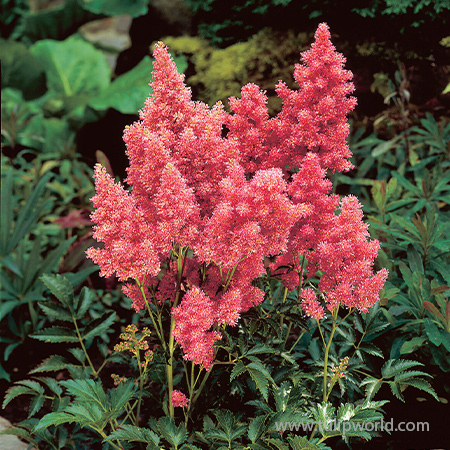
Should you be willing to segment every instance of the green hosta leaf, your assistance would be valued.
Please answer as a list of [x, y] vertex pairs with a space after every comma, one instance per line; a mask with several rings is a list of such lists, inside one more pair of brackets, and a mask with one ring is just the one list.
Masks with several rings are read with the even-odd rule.
[[37, 331], [29, 337], [43, 341], [54, 343], [69, 342], [78, 342], [78, 338], [72, 330], [68, 328], [55, 326]]
[[250, 422], [247, 435], [251, 442], [254, 443], [260, 438], [266, 429], [265, 424], [265, 422], [267, 418], [267, 416], [259, 416], [255, 418]]
[[40, 40], [30, 48], [31, 53], [38, 58], [45, 68], [47, 80], [47, 88], [63, 98], [67, 98], [82, 94], [88, 96], [92, 96], [97, 94], [108, 87], [110, 83], [110, 69], [103, 53], [87, 42], [75, 37], [70, 37], [64, 41], [44, 40]]
[[146, 14], [148, 10], [148, 0], [133, 0], [124, 2], [123, 0], [82, 0], [82, 5], [85, 9], [94, 13], [108, 16], [129, 15], [133, 17], [141, 16]]
[[176, 428], [173, 418], [163, 417], [158, 420], [157, 425], [159, 431], [163, 438], [167, 441], [172, 445], [177, 447], [183, 443], [187, 438], [187, 433], [185, 425], [182, 423]]
[[52, 355], [35, 368], [30, 371], [30, 373], [34, 373], [50, 371], [55, 371], [64, 369], [67, 367], [67, 363], [66, 359], [59, 355]]
[[152, 430], [131, 425], [122, 425], [107, 437], [104, 441], [117, 440], [124, 440], [128, 442], [143, 442], [152, 444], [152, 443], [159, 446], [160, 440], [159, 438]]
[[[96, 110], [105, 110], [109, 108], [113, 108], [124, 114], [133, 114], [144, 106], [145, 100], [152, 91], [149, 85], [149, 81], [151, 81], [152, 63], [151, 57], [145, 56], [139, 64], [129, 71], [115, 79], [110, 86], [89, 102], [89, 105]], [[187, 67], [187, 63], [185, 57], [177, 57], [173, 59], [177, 66], [178, 72], [181, 73], [185, 71]]]

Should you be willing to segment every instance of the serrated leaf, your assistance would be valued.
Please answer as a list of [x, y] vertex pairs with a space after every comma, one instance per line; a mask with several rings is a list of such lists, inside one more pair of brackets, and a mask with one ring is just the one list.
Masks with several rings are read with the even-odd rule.
[[46, 414], [38, 423], [33, 429], [33, 433], [46, 428], [53, 425], [57, 426], [66, 423], [71, 423], [75, 422], [74, 416], [65, 412], [51, 412], [53, 413]]
[[167, 417], [163, 417], [158, 420], [157, 425], [159, 431], [163, 438], [167, 441], [172, 445], [177, 447], [183, 443], [187, 438], [187, 432], [184, 423], [182, 423], [176, 428], [173, 418]]
[[64, 309], [53, 303], [49, 302], [43, 303], [39, 302], [38, 305], [42, 310], [48, 317], [63, 321], [73, 322], [72, 315]]
[[35, 395], [35, 391], [31, 389], [27, 386], [20, 385], [16, 385], [9, 388], [6, 393], [2, 406], [3, 409], [15, 398], [20, 395], [27, 394]]
[[41, 279], [45, 285], [51, 292], [67, 309], [71, 310], [73, 294], [73, 287], [69, 280], [63, 276], [58, 274], [54, 275], [44, 274]]
[[45, 400], [45, 396], [43, 395], [37, 395], [31, 400], [28, 414], [28, 418], [32, 417], [34, 415], [41, 409], [43, 405]]
[[279, 439], [270, 438], [268, 439], [264, 439], [264, 442], [266, 442], [276, 447], [276, 449], [281, 450], [289, 450], [289, 448], [284, 442]]
[[109, 392], [109, 404], [112, 406], [113, 410], [119, 413], [126, 403], [131, 400], [133, 396], [137, 389], [135, 385], [133, 380], [128, 380], [125, 382], [120, 384]]
[[30, 373], [35, 373], [49, 371], [55, 371], [64, 369], [67, 367], [67, 363], [66, 359], [59, 355], [53, 355], [47, 358], [39, 365], [35, 368], [30, 371]]
[[56, 379], [49, 377], [39, 377], [38, 379], [40, 382], [45, 383], [52, 392], [59, 396], [64, 392]]
[[287, 407], [291, 391], [292, 391], [292, 386], [289, 382], [285, 381], [279, 386], [273, 386], [273, 393], [275, 401], [276, 409], [277, 412], [281, 411], [285, 411]]
[[265, 430], [265, 422], [267, 418], [267, 416], [259, 416], [255, 418], [250, 422], [247, 435], [251, 442], [254, 443], [261, 437]]
[[76, 396], [78, 402], [79, 401], [89, 403], [94, 403], [98, 405], [101, 409], [106, 410], [107, 401], [107, 397], [101, 385], [100, 381], [96, 381], [89, 379], [87, 380], [69, 380], [61, 381], [60, 384], [64, 386], [70, 394]]
[[92, 339], [92, 338], [100, 335], [111, 327], [114, 323], [116, 321], [117, 315], [115, 312], [113, 312], [105, 319], [106, 314], [99, 319], [97, 319], [92, 323], [90, 324], [83, 330], [82, 337], [85, 340]]
[[247, 366], [248, 373], [249, 373], [252, 379], [255, 383], [257, 388], [263, 396], [266, 401], [268, 400], [268, 384], [269, 386], [268, 378], [260, 371], [256, 369]]
[[54, 343], [69, 342], [78, 342], [78, 338], [73, 331], [64, 327], [54, 326], [49, 328], [48, 328], [34, 332], [34, 334], [29, 337], [43, 341]]
[[423, 366], [423, 364], [416, 361], [405, 360], [399, 359], [398, 360], [390, 359], [382, 366], [381, 372], [384, 378], [391, 378], [404, 371], [415, 366]]
[[233, 367], [233, 368], [230, 375], [230, 381], [237, 377], [246, 371], [246, 367], [242, 361], [240, 360], [238, 360]]
[[405, 401], [400, 389], [400, 384], [394, 382], [390, 382], [387, 384], [389, 384], [391, 391], [395, 397], [403, 402]]
[[80, 319], [83, 318], [92, 303], [94, 299], [94, 295], [87, 287], [83, 287], [79, 295], [77, 304], [78, 308], [76, 312], [76, 319]]
[[300, 436], [294, 436], [289, 438], [292, 450], [320, 450], [320, 447], [319, 447], [314, 444], [310, 442], [305, 438]]
[[135, 426], [131, 425], [121, 425], [118, 429], [111, 433], [104, 441], [117, 440], [124, 440], [128, 442], [139, 442], [152, 443], [159, 446], [160, 440], [158, 436], [152, 430], [145, 428]]
[[403, 385], [403, 383], [416, 388], [418, 389], [426, 392], [433, 396], [436, 400], [439, 400], [438, 396], [434, 390], [431, 386], [429, 382], [420, 378], [416, 378], [412, 379], [409, 379], [401, 382]]
[[264, 344], [257, 344], [251, 348], [246, 352], [244, 356], [246, 356], [260, 354], [277, 353], [276, 349]]

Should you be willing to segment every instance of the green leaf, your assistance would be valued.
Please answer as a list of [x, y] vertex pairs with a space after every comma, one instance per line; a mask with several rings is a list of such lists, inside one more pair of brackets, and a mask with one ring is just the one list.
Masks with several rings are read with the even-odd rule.
[[15, 398], [20, 395], [28, 394], [35, 395], [36, 391], [32, 389], [28, 386], [18, 384], [9, 388], [6, 393], [2, 406], [3, 409]]
[[118, 429], [111, 433], [104, 441], [117, 440], [124, 440], [128, 442], [139, 442], [152, 443], [159, 446], [160, 440], [159, 438], [152, 430], [131, 425], [121, 425]]
[[100, 382], [89, 379], [87, 380], [71, 380], [61, 381], [61, 385], [65, 387], [70, 394], [76, 396], [77, 401], [81, 402], [92, 403], [97, 404], [101, 409], [106, 410], [107, 406], [107, 397], [102, 387]]
[[110, 69], [103, 53], [95, 48], [92, 44], [75, 37], [70, 37], [64, 41], [44, 40], [39, 41], [30, 48], [32, 54], [36, 56], [45, 67], [47, 79], [47, 88], [63, 97], [70, 97], [79, 94], [95, 95], [102, 90], [107, 88], [110, 83]]
[[279, 412], [285, 411], [288, 405], [290, 394], [292, 390], [292, 386], [288, 381], [284, 381], [279, 387], [275, 385], [273, 388], [273, 393], [276, 407], [276, 411]]
[[78, 338], [71, 329], [62, 327], [55, 326], [37, 331], [32, 335], [29, 337], [43, 341], [54, 343], [67, 342], [79, 342]]
[[128, 401], [132, 399], [137, 389], [135, 385], [133, 380], [127, 380], [126, 382], [119, 384], [116, 388], [111, 390], [109, 394], [109, 404], [112, 406], [113, 410], [119, 413]]
[[148, 0], [131, 0], [125, 2], [122, 0], [82, 0], [82, 6], [87, 10], [92, 12], [92, 13], [110, 16], [129, 15], [133, 17], [141, 16], [146, 14], [148, 10]]
[[422, 258], [419, 253], [412, 245], [408, 245], [407, 252], [408, 261], [412, 272], [417, 272], [424, 273], [424, 270]]
[[44, 360], [44, 361], [35, 368], [30, 371], [31, 374], [34, 373], [50, 371], [56, 371], [64, 369], [67, 367], [67, 363], [66, 359], [59, 355], [52, 355]]
[[83, 340], [93, 339], [92, 338], [100, 335], [107, 330], [110, 329], [116, 320], [117, 316], [116, 312], [113, 312], [105, 319], [106, 314], [100, 318], [95, 320], [84, 329], [82, 333]]
[[429, 382], [420, 378], [416, 378], [412, 379], [409, 379], [401, 383], [404, 383], [410, 386], [414, 387], [418, 389], [426, 392], [433, 396], [436, 400], [439, 400], [438, 396], [434, 390], [431, 386]]
[[384, 378], [391, 378], [406, 370], [411, 368], [415, 366], [423, 366], [423, 364], [416, 361], [405, 360], [399, 359], [398, 360], [390, 359], [382, 366], [381, 372]]
[[255, 418], [250, 422], [247, 435], [251, 442], [254, 443], [261, 437], [264, 432], [266, 428], [265, 426], [265, 422], [267, 418], [267, 416], [259, 416]]
[[73, 286], [68, 279], [63, 276], [58, 274], [54, 275], [44, 274], [41, 279], [45, 285], [58, 300], [68, 309], [72, 312]]
[[187, 432], [184, 423], [182, 423], [176, 428], [173, 418], [167, 417], [163, 417], [158, 420], [157, 425], [158, 429], [161, 433], [162, 437], [172, 445], [176, 447], [182, 444], [187, 438]]
[[425, 330], [430, 342], [439, 347], [441, 345], [442, 341], [440, 332], [438, 328], [435, 324], [431, 319], [425, 318], [423, 322], [424, 322]]
[[70, 423], [75, 422], [74, 416], [65, 412], [51, 412], [53, 413], [46, 414], [38, 423], [33, 429], [33, 433], [36, 433], [36, 431], [44, 429], [50, 426], [54, 425], [58, 426], [64, 423]]
[[37, 303], [42, 310], [48, 317], [63, 321], [65, 321], [73, 323], [73, 316], [68, 312], [64, 309], [55, 304], [50, 302], [44, 303]]
[[268, 400], [268, 386], [269, 384], [268, 377], [258, 369], [253, 368], [249, 366], [247, 366], [247, 370], [250, 375], [252, 379], [255, 383], [257, 388], [263, 396], [266, 401]]
[[279, 439], [270, 438], [268, 439], [264, 439], [264, 442], [266, 442], [276, 447], [276, 449], [281, 450], [289, 450], [289, 448], [284, 442]]
[[93, 292], [86, 287], [83, 287], [83, 288], [80, 293], [78, 300], [78, 309], [76, 312], [76, 319], [80, 319], [83, 318], [86, 313], [91, 305], [95, 297]]
[[310, 442], [305, 438], [300, 436], [294, 436], [293, 438], [289, 436], [289, 439], [292, 450], [320, 450], [320, 447], [319, 447], [314, 444]]
[[31, 401], [28, 413], [28, 418], [32, 417], [34, 415], [41, 409], [43, 405], [45, 400], [45, 396], [43, 395], [36, 395]]
[[230, 381], [231, 381], [246, 371], [246, 367], [242, 361], [243, 360], [238, 360], [233, 367], [232, 372], [231, 370]]
[[410, 340], [403, 343], [400, 349], [400, 353], [402, 354], [406, 354], [414, 352], [415, 350], [423, 345], [426, 340], [425, 338], [420, 336], [416, 336]]

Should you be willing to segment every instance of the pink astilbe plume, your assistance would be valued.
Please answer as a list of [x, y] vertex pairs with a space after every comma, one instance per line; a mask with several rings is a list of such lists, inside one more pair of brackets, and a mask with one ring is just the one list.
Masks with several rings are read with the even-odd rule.
[[230, 98], [230, 107], [234, 114], [228, 118], [229, 136], [237, 141], [241, 156], [241, 163], [248, 174], [259, 168], [278, 167], [285, 170], [286, 166], [299, 167], [308, 152], [318, 153], [321, 168], [342, 171], [346, 171], [353, 167], [349, 160], [351, 153], [346, 141], [349, 131], [349, 127], [346, 116], [356, 106], [356, 99], [349, 95], [354, 89], [351, 72], [343, 68], [345, 57], [336, 51], [330, 40], [330, 35], [327, 24], [319, 24], [311, 50], [301, 54], [302, 64], [296, 64], [294, 77], [299, 86], [297, 91], [290, 90], [285, 83], [279, 82], [276, 92], [283, 101], [282, 111], [275, 118], [269, 119], [267, 108], [267, 97], [257, 86], [250, 84], [242, 88], [241, 99]]
[[185, 359], [191, 360], [196, 364], [202, 364], [208, 371], [212, 365], [214, 354], [214, 350], [213, 346], [215, 341], [222, 338], [219, 332], [209, 331], [214, 323], [216, 318], [213, 303], [209, 297], [197, 287], [192, 287], [183, 298], [182, 303], [172, 309], [172, 315], [175, 320], [175, 327], [173, 331], [174, 336], [180, 344], [183, 350]]
[[97, 164], [94, 174], [96, 193], [92, 200], [95, 210], [90, 216], [95, 225], [93, 236], [96, 240], [104, 243], [104, 248], [91, 248], [87, 250], [86, 255], [101, 267], [100, 275], [106, 277], [115, 273], [120, 281], [125, 281], [129, 278], [142, 279], [147, 275], [156, 275], [160, 269], [160, 262], [152, 238], [153, 234], [151, 224], [147, 223], [133, 196], [126, 191], [120, 186], [116, 184], [104, 168]]
[[350, 195], [341, 200], [339, 215], [335, 216], [335, 224], [318, 245], [314, 258], [316, 266], [323, 274], [319, 283], [319, 290], [324, 293], [328, 308], [331, 312], [339, 303], [347, 308], [356, 307], [362, 312], [367, 312], [379, 298], [378, 293], [385, 283], [388, 273], [387, 269], [383, 269], [373, 275], [373, 264], [379, 250], [379, 242], [375, 240], [369, 241], [368, 226], [362, 220], [363, 214], [359, 203], [356, 197]]

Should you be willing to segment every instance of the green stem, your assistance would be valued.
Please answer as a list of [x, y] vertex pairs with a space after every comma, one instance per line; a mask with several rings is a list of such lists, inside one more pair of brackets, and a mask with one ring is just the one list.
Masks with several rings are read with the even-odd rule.
[[92, 370], [95, 379], [96, 377], [97, 379], [98, 373], [95, 369], [90, 359], [84, 344], [77, 323], [76, 318], [72, 315], [73, 323], [74, 323], [77, 335], [78, 338], [83, 351], [84, 351], [87, 360]]
[[[169, 396], [168, 400], [169, 406], [169, 416], [173, 418], [174, 416], [174, 408], [172, 404], [171, 399], [173, 388], [173, 357], [175, 346], [173, 331], [175, 327], [175, 321], [172, 315], [171, 320], [168, 347], [169, 355], [169, 359], [166, 366], [167, 373], [168, 387], [168, 392]], [[177, 305], [180, 299], [181, 290], [181, 286], [182, 276], [186, 260], [187, 248], [180, 247], [177, 256], [177, 277], [176, 294], [173, 306], [174, 307]]]
[[338, 305], [334, 311], [333, 310], [332, 317], [333, 321], [332, 323], [332, 327], [329, 339], [327, 344], [325, 348], [324, 357], [324, 366], [323, 387], [323, 400], [324, 402], [328, 400], [329, 394], [327, 391], [328, 366], [329, 351], [332, 342], [333, 336], [337, 328], [337, 318], [339, 307]]
[[135, 280], [140, 290], [145, 302], [147, 309], [148, 312], [158, 336], [164, 350], [166, 350], [166, 346], [162, 330], [162, 326], [160, 323], [161, 327], [161, 328], [158, 327], [155, 321], [154, 316], [149, 304], [148, 300], [147, 300], [143, 286], [143, 282], [142, 285], [137, 278], [136, 280]]

